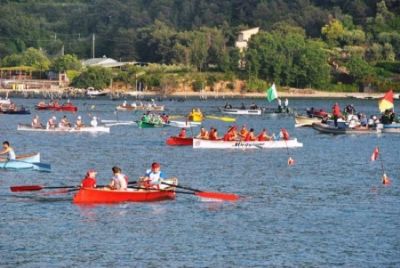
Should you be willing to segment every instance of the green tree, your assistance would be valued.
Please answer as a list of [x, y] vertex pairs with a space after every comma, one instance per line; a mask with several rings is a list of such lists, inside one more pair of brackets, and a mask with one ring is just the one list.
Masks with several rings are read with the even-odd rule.
[[368, 78], [372, 75], [373, 75], [373, 69], [364, 59], [359, 56], [352, 56], [345, 65], [348, 69], [355, 82], [361, 87], [367, 79]]
[[58, 57], [54, 60], [52, 65], [52, 69], [57, 72], [64, 72], [68, 70], [73, 70], [78, 71], [80, 70], [82, 66], [80, 61], [79, 60], [75, 55], [68, 54], [63, 56]]
[[110, 69], [99, 67], [89, 67], [88, 69], [84, 71], [72, 81], [72, 85], [78, 88], [87, 88], [92, 87], [96, 89], [103, 89], [109, 86], [111, 81], [113, 77], [113, 75]]
[[328, 24], [323, 27], [322, 26], [321, 32], [329, 44], [334, 45], [338, 44], [339, 41], [342, 40], [345, 32], [345, 30], [342, 23], [338, 20], [336, 19], [332, 19]]

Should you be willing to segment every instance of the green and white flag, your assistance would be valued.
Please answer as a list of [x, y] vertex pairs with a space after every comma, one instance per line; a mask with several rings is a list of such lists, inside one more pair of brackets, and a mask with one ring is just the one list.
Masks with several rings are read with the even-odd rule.
[[267, 94], [267, 98], [269, 102], [273, 101], [273, 100], [278, 98], [278, 95], [275, 84], [274, 82], [271, 87], [269, 89], [268, 88], [266, 92]]

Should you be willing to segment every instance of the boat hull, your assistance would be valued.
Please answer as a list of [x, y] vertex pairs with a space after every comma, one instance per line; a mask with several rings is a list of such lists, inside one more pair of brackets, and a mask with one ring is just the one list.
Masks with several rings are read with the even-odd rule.
[[64, 112], [77, 112], [78, 110], [79, 109], [75, 106], [71, 105], [36, 105], [35, 108], [37, 110], [48, 110]]
[[51, 132], [76, 133], [85, 132], [96, 133], [98, 132], [109, 133], [111, 128], [102, 126], [92, 127], [72, 128], [57, 128], [53, 129], [39, 128], [33, 128], [29, 125], [23, 124], [19, 124], [17, 128], [18, 131], [22, 131], [41, 132]]
[[198, 148], [213, 149], [269, 149], [288, 148], [292, 148], [301, 147], [304, 145], [296, 140], [298, 139], [292, 139], [287, 141], [283, 140], [267, 141], [262, 142], [260, 141], [252, 141], [248, 142], [242, 141], [232, 141], [212, 140], [208, 140], [193, 138], [193, 148], [198, 149]]
[[201, 125], [201, 122], [197, 122], [181, 121], [171, 121], [170, 120], [169, 125], [173, 127], [184, 128], [188, 128], [197, 127]]
[[175, 191], [160, 191], [156, 190], [142, 191], [121, 191], [98, 189], [80, 189], [73, 198], [73, 203], [78, 204], [85, 204], [108, 203], [135, 202], [153, 202], [167, 200], [171, 200], [175, 199], [176, 195]]
[[137, 121], [137, 124], [139, 128], [158, 128], [168, 126], [165, 124], [158, 124], [147, 122], [141, 121]]
[[329, 134], [333, 134], [337, 135], [342, 134], [373, 134], [378, 132], [376, 128], [363, 129], [361, 128], [342, 128], [329, 125], [321, 123], [312, 123], [312, 128], [322, 133]]
[[193, 138], [182, 138], [174, 136], [170, 136], [166, 141], [166, 144], [172, 146], [192, 146], [193, 144]]
[[383, 124], [380, 126], [379, 126], [382, 133], [399, 133], [400, 135], [400, 123], [394, 123], [390, 124]]
[[127, 106], [121, 105], [119, 105], [115, 108], [119, 111], [164, 111], [164, 106], [137, 106], [125, 105]]
[[220, 108], [221, 113], [225, 114], [240, 115], [261, 115], [262, 111], [261, 109], [232, 109]]
[[295, 127], [311, 127], [313, 123], [316, 123], [321, 122], [321, 119], [316, 117], [311, 117], [299, 115], [296, 115], [295, 118]]

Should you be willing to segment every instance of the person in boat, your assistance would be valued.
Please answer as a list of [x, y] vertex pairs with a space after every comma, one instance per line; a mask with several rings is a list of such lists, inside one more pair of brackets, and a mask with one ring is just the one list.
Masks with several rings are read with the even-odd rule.
[[346, 106], [345, 109], [345, 113], [350, 114], [355, 114], [356, 112], [356, 111], [353, 104], [350, 104]]
[[52, 116], [47, 122], [46, 129], [55, 129], [57, 126], [57, 121], [56, 116]]
[[128, 177], [122, 173], [122, 171], [120, 167], [114, 166], [112, 169], [113, 175], [113, 179], [112, 177], [110, 184], [107, 186], [112, 190], [127, 190], [128, 186]]
[[186, 138], [186, 129], [184, 128], [182, 128], [179, 133], [178, 136], [180, 138]]
[[280, 98], [277, 99], [278, 103], [278, 112], [281, 113], [282, 111], [282, 102]]
[[219, 140], [217, 129], [212, 127], [210, 130], [209, 135], [209, 140]]
[[84, 124], [81, 116], [78, 116], [76, 120], [75, 125], [76, 128], [80, 128], [84, 127]]
[[238, 136], [237, 133], [236, 128], [235, 126], [231, 126], [228, 130], [226, 134], [224, 135], [223, 140], [226, 141], [234, 141], [236, 140]]
[[169, 116], [164, 113], [160, 116], [162, 120], [164, 123], [169, 123]]
[[243, 125], [239, 133], [239, 135], [242, 141], [243, 140], [244, 140], [248, 133], [248, 131], [245, 125]]
[[245, 139], [246, 142], [251, 141], [255, 141], [258, 139], [255, 137], [254, 130], [252, 127], [246, 136]]
[[155, 162], [153, 162], [151, 166], [151, 169], [147, 170], [145, 176], [140, 179], [140, 183], [142, 187], [147, 188], [160, 189], [167, 188], [167, 187], [161, 183], [166, 178], [164, 174], [161, 170], [161, 167], [159, 163]]
[[32, 128], [41, 128], [43, 127], [40, 121], [40, 119], [38, 115], [35, 115], [35, 116], [32, 121], [31, 124]]
[[0, 155], [7, 155], [7, 160], [16, 160], [16, 155], [14, 149], [11, 147], [9, 142], [8, 141], [4, 141], [2, 145], [3, 145], [3, 149], [4, 150], [0, 151]]
[[342, 115], [340, 111], [340, 107], [338, 103], [336, 102], [332, 107], [332, 113], [335, 127], [339, 126], [338, 125], [338, 119], [343, 116]]
[[127, 102], [128, 101], [124, 100], [122, 106], [125, 107], [127, 106]]
[[359, 116], [360, 123], [362, 127], [368, 127], [368, 119], [366, 115], [361, 113]]
[[286, 97], [284, 103], [284, 108], [287, 113], [289, 113], [289, 101]]
[[267, 130], [264, 128], [257, 137], [257, 140], [260, 141], [269, 141], [273, 139], [271, 138], [273, 137], [269, 136], [268, 137]]
[[391, 125], [395, 120], [395, 116], [396, 117], [393, 109], [390, 109], [389, 112], [389, 119]]
[[98, 123], [97, 121], [97, 117], [95, 116], [94, 115], [91, 121], [90, 120], [90, 125], [93, 127], [97, 127]]
[[227, 102], [226, 101], [224, 108], [227, 109], [232, 109], [232, 105]]
[[84, 178], [81, 182], [80, 187], [83, 188], [96, 188], [96, 176], [97, 172], [93, 169], [89, 169], [91, 170], [88, 170]]
[[196, 138], [203, 139], [209, 139], [209, 134], [207, 130], [203, 127], [201, 127], [200, 132], [196, 137]]
[[71, 127], [71, 124], [68, 119], [66, 115], [64, 115], [62, 119], [60, 121], [59, 126], [62, 128], [67, 128]]
[[258, 108], [258, 106], [253, 102], [250, 106], [249, 108], [252, 110], [257, 110]]
[[244, 104], [245, 103], [241, 103], [240, 109], [243, 110], [247, 109], [246, 108]]

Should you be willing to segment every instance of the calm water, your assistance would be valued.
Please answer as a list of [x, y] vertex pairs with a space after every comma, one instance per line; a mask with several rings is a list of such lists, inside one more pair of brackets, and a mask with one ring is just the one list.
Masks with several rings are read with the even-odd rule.
[[[172, 148], [164, 145], [166, 137], [179, 131], [175, 128], [153, 129], [139, 129], [134, 126], [114, 126], [109, 134], [69, 134], [16, 132], [17, 122], [30, 122], [31, 116], [2, 116], [0, 118], [0, 140], [11, 140], [18, 153], [41, 151], [43, 162], [52, 164], [53, 173], [19, 172], [0, 171], [0, 267], [243, 267], [298, 266], [400, 267], [400, 197], [399, 182], [400, 174], [399, 155], [400, 135], [333, 136], [320, 134], [311, 129], [294, 129], [294, 118], [274, 116], [238, 117], [238, 125], [246, 124], [259, 130], [264, 126], [271, 132], [278, 132], [280, 127], [285, 127], [304, 144], [303, 148], [289, 150], [297, 165], [288, 168], [286, 150], [231, 151], [227, 150], [194, 150], [190, 148]], [[9, 185], [40, 184], [52, 186], [78, 184], [88, 168], [98, 169], [98, 184], [106, 184], [111, 176], [111, 167], [118, 164], [132, 180], [142, 175], [153, 161], [161, 161], [164, 172], [180, 179], [180, 183], [196, 188], [236, 193], [246, 197], [236, 204], [205, 202], [192, 195], [179, 195], [175, 201], [145, 204], [130, 203], [113, 205], [79, 206], [71, 204], [71, 195], [46, 195], [42, 192], [19, 194], [9, 192]], [[105, 119], [115, 119], [114, 107], [119, 103], [106, 100], [76, 100], [81, 115], [87, 118], [89, 114]], [[184, 114], [193, 106], [201, 107], [207, 114], [218, 114], [216, 107], [225, 103], [222, 99], [206, 101], [164, 102], [170, 114]], [[380, 184], [380, 162], [370, 163], [369, 159], [375, 145], [380, 145], [385, 168], [393, 183], [387, 187]], [[300, 110], [309, 106], [329, 108], [334, 101], [318, 100], [290, 100], [291, 106]], [[368, 113], [378, 113], [376, 101], [352, 101], [361, 110]], [[205, 127], [216, 126], [222, 133], [229, 125], [219, 121], [205, 121]], [[32, 107], [38, 100], [15, 99], [19, 103]], [[134, 120], [133, 113], [118, 113], [120, 120]], [[46, 120], [52, 113], [40, 111], [41, 119]], [[338, 100], [342, 106], [351, 101]], [[258, 104], [266, 105], [263, 100], [257, 100]], [[232, 104], [239, 105], [241, 101], [237, 100]]]

